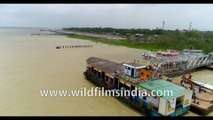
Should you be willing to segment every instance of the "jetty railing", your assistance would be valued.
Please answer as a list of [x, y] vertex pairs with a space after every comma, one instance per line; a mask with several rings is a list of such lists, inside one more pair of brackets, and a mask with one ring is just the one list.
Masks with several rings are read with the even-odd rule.
[[183, 72], [185, 71], [194, 69], [199, 67], [208, 66], [212, 64], [213, 64], [213, 53], [209, 53], [208, 55], [200, 55], [202, 54], [196, 55], [182, 55], [167, 57], [162, 57], [156, 56], [151, 58], [147, 65], [154, 65], [156, 68], [156, 72], [160, 72], [160, 73], [168, 75], [175, 74], [180, 71]]

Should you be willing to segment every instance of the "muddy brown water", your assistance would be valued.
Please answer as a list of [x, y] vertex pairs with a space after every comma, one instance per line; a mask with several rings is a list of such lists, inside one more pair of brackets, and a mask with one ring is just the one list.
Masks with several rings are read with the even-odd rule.
[[[49, 35], [29, 35], [32, 33], [40, 33], [39, 29], [0, 28], [0, 93], [1, 97], [0, 102], [0, 115], [5, 116], [56, 116], [144, 116], [142, 114], [129, 107], [112, 97], [81, 97], [83, 96], [75, 97], [41, 97], [39, 91], [44, 89], [55, 90], [59, 89], [61, 90], [80, 89], [84, 87], [90, 88], [95, 86], [85, 79], [82, 73], [85, 71], [86, 59], [93, 56], [108, 59], [117, 62], [121, 62], [134, 61], [136, 58], [141, 64], [146, 64], [147, 61], [142, 59], [141, 55], [144, 50], [132, 49], [120, 46], [114, 46], [82, 40], [72, 39], [65, 36]], [[208, 70], [203, 70], [192, 74], [196, 78], [205, 80], [211, 82], [213, 77], [212, 71]], [[62, 46], [64, 45], [94, 45], [90, 48], [56, 49], [56, 46]], [[196, 113], [189, 112], [184, 116], [198, 116]], [[209, 116], [213, 115], [211, 112]]]

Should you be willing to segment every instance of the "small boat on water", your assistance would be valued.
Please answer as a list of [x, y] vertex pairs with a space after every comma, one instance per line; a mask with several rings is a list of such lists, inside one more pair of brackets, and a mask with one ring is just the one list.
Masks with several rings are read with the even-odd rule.
[[[190, 110], [198, 114], [202, 115], [206, 115], [212, 112], [213, 110], [213, 97], [211, 91], [213, 92], [213, 85], [209, 83], [204, 82], [200, 80], [197, 80], [193, 78], [187, 77], [184, 75], [183, 74], [181, 85], [184, 80], [186, 82], [186, 86], [195, 85], [195, 86], [199, 86], [198, 90], [197, 88], [196, 90], [194, 86], [195, 93], [195, 97], [193, 98], [193, 102], [191, 107]], [[200, 86], [202, 86], [201, 89], [203, 88], [205, 89], [201, 91], [205, 91], [204, 92], [200, 92]], [[210, 92], [205, 92], [207, 91], [208, 91]], [[193, 89], [192, 87], [191, 89]], [[196, 93], [197, 92], [199, 93]]]
[[156, 52], [156, 56], [163, 57], [167, 57], [176, 56], [180, 55], [180, 52], [178, 52], [175, 50], [169, 49], [165, 52], [160, 51]]
[[147, 57], [150, 59], [151, 58], [160, 57], [164, 58], [168, 57], [179, 56], [180, 54], [181, 53], [175, 50], [169, 49], [165, 52], [161, 51], [162, 50], [155, 52], [144, 52], [142, 55], [142, 56]]

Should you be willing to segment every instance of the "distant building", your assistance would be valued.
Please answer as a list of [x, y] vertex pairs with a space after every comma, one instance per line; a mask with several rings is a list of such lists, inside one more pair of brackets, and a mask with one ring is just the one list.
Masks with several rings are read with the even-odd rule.
[[128, 34], [126, 35], [128, 40], [135, 43], [153, 43], [158, 35], [151, 35], [137, 34]]

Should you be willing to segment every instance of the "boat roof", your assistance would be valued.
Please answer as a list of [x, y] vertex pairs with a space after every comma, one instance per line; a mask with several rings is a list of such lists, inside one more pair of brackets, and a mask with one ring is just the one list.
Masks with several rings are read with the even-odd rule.
[[114, 71], [119, 70], [123, 70], [123, 65], [118, 63], [113, 62], [102, 58], [100, 58], [91, 57], [87, 59], [87, 63], [101, 70], [111, 74], [114, 75]]
[[173, 98], [180, 97], [178, 96], [184, 95], [187, 90], [186, 88], [180, 86], [165, 80], [161, 79], [157, 79], [155, 80], [150, 80], [146, 82], [142, 82], [138, 85], [141, 87], [147, 90], [151, 91], [155, 90], [153, 91], [164, 91], [169, 90], [170, 92], [170, 89], [173, 93], [173, 95], [168, 95], [172, 93], [162, 95], [161, 97], [167, 100], [169, 100]]
[[[173, 92], [173, 96], [166, 95], [160, 96], [163, 98], [167, 100], [178, 97], [179, 96], [184, 95], [187, 90], [186, 88], [180, 86], [175, 84], [162, 79], [158, 79], [154, 80], [151, 80], [137, 84], [138, 86], [143, 88], [149, 91], [155, 90], [155, 91], [159, 90], [163, 91], [164, 90], [171, 90]], [[113, 75], [115, 70], [123, 70], [123, 65], [121, 64], [116, 63], [105, 59], [99, 58], [91, 57], [87, 59], [87, 63], [97, 68]]]
[[201, 52], [204, 50], [194, 49], [190, 50], [192, 49], [185, 49], [182, 51], [187, 52], [185, 51], [190, 52], [195, 52], [193, 51], [199, 52], [197, 51]]
[[140, 64], [131, 62], [128, 62], [130, 63], [126, 63], [122, 65], [134, 68], [145, 68], [147, 67]]

